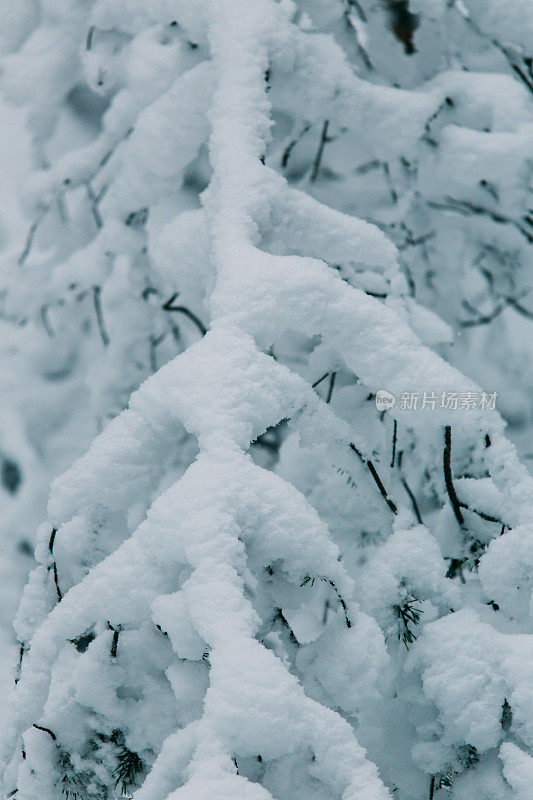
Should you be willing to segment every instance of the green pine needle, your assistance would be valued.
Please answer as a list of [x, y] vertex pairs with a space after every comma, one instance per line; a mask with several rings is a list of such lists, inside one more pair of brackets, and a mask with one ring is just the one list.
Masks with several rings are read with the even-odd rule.
[[136, 786], [139, 773], [143, 770], [144, 766], [143, 762], [138, 754], [123, 746], [120, 750], [117, 757], [118, 764], [113, 774], [115, 781], [115, 788], [120, 785], [123, 793], [126, 794], [129, 788]]

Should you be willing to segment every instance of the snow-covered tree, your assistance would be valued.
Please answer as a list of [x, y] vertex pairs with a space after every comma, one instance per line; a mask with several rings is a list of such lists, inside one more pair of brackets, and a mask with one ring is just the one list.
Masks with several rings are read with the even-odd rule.
[[[5, 318], [24, 321], [30, 353], [40, 324], [47, 357], [65, 361], [57, 430], [104, 428], [85, 455], [54, 482], [32, 572], [16, 619], [21, 659], [16, 689], [3, 719], [4, 793], [19, 800], [132, 796], [139, 800], [194, 798], [304, 800], [525, 799], [533, 769], [533, 642], [529, 609], [533, 584], [533, 483], [504, 433], [492, 397], [428, 347], [437, 346], [472, 373], [471, 346], [459, 345], [457, 357], [444, 350], [469, 303], [478, 323], [489, 299], [516, 310], [526, 289], [527, 185], [530, 177], [527, 37], [512, 46], [500, 40], [497, 3], [432, 3], [244, 0], [60, 0], [3, 2], [7, 47], [2, 83], [5, 93], [25, 104], [43, 168], [33, 176], [27, 198], [34, 217], [25, 245], [5, 278]], [[510, 30], [526, 37], [531, 19], [515, 0], [506, 19]]]
[[[148, 170], [151, 182], [137, 175], [159, 206], [118, 185], [131, 170], [118, 168], [122, 160], [138, 161], [139, 141], [128, 156], [119, 149], [143, 109], [172, 85], [178, 73], [199, 61], [192, 46], [170, 25], [164, 36], [145, 23], [135, 38], [109, 29], [104, 19], [99, 30], [88, 25], [85, 4], [1, 3], [0, 49], [9, 55], [3, 59], [1, 88], [9, 100], [25, 108], [37, 167], [27, 183], [24, 200], [30, 222], [25, 240], [8, 242], [2, 258], [1, 335], [0, 347], [2, 411], [0, 420], [2, 580], [6, 595], [17, 598], [28, 571], [36, 528], [46, 512], [46, 501], [51, 481], [84, 452], [104, 425], [125, 407], [130, 394], [151, 372], [204, 333], [202, 285], [192, 278], [181, 281], [179, 301], [174, 302], [175, 281], [161, 269], [156, 275], [147, 248], [147, 225], [158, 231], [178, 210], [197, 205], [194, 167], [185, 188]], [[159, 152], [158, 157], [173, 162], [192, 160], [182, 147], [184, 132], [164, 140], [180, 154]], [[12, 603], [3, 601], [0, 620], [11, 625]], [[113, 82], [105, 84], [99, 75], [106, 57]], [[116, 190], [115, 200], [104, 196], [110, 185]], [[196, 234], [192, 223], [186, 229], [193, 240]]]
[[[533, 306], [529, 270], [533, 238], [531, 161], [533, 69], [533, 20], [527, 3], [450, 0], [451, 1], [311, 3], [308, 12], [314, 25], [334, 32], [366, 81], [397, 87], [397, 105], [386, 117], [388, 128], [361, 125], [356, 137], [346, 112], [327, 119], [327, 143], [321, 155], [320, 181], [313, 182], [314, 196], [341, 209], [376, 223], [396, 242], [411, 294], [449, 323], [455, 335], [452, 347], [442, 348], [447, 358], [466, 374], [499, 393], [499, 406], [512, 427], [512, 434], [526, 454], [530, 452], [531, 394], [530, 345]], [[303, 118], [300, 137], [292, 149], [285, 168], [289, 181], [308, 168], [320, 136], [320, 125], [306, 126]]]

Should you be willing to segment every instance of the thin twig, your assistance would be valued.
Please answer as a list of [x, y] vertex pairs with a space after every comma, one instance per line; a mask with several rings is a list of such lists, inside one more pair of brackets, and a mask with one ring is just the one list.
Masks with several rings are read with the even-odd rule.
[[461, 506], [454, 487], [451, 466], [451, 426], [447, 425], [445, 429], [445, 445], [443, 453], [443, 468], [446, 488], [454, 514], [461, 528], [465, 529], [465, 521], [461, 510]]
[[364, 11], [358, 0], [346, 0], [346, 6], [344, 12], [344, 20], [346, 25], [354, 34], [357, 47], [360, 54], [368, 70], [374, 70], [374, 66], [366, 50], [361, 41], [360, 33], [352, 18], [352, 10], [355, 9], [356, 13], [363, 24], [367, 22], [367, 19]]
[[294, 148], [305, 134], [309, 131], [311, 127], [310, 123], [307, 123], [299, 135], [289, 142], [284, 151], [281, 160], [281, 168], [284, 169], [286, 168], [291, 155]]
[[470, 320], [460, 321], [461, 327], [469, 327], [483, 324], [487, 324], [491, 322], [509, 305], [526, 318], [533, 320], [533, 312], [523, 306], [518, 299], [510, 296], [506, 296], [501, 299], [492, 312], [486, 315], [480, 314], [478, 310], [473, 307], [468, 301], [464, 300], [463, 304], [466, 309], [478, 315], [476, 319]]
[[477, 515], [481, 518], [487, 521], [496, 523], [503, 524], [501, 519], [495, 517], [471, 507], [467, 504], [463, 502], [459, 502], [460, 507], [473, 513]]
[[55, 586], [58, 599], [59, 603], [62, 599], [62, 593], [59, 586], [58, 577], [57, 565], [55, 561], [52, 564], [52, 568]]
[[52, 555], [53, 554], [53, 550], [55, 538], [57, 533], [57, 529], [54, 527], [51, 532], [51, 534], [49, 540], [49, 551]]
[[327, 371], [324, 375], [312, 384], [312, 388], [316, 388], [321, 382], [327, 378], [330, 373], [328, 372]]
[[50, 735], [53, 740], [56, 741], [57, 739], [56, 735], [53, 732], [53, 731], [46, 727], [33, 723], [33, 727], [44, 732], [45, 732]]
[[22, 664], [25, 648], [24, 643], [20, 643], [19, 650], [19, 657], [14, 682], [16, 686], [20, 679], [21, 674]]
[[343, 611], [347, 628], [351, 628], [352, 624], [348, 614], [347, 606], [343, 598], [334, 582], [330, 579], [326, 579], [329, 584], [333, 589], [335, 593]]
[[394, 419], [393, 424], [393, 430], [392, 451], [391, 462], [390, 467], [394, 469], [396, 456], [397, 436], [397, 421], [398, 420]]
[[101, 160], [96, 171], [97, 171], [105, 166], [113, 155], [118, 147], [123, 141], [127, 140], [132, 133], [135, 128], [131, 127], [126, 132], [122, 138], [116, 141], [104, 155]]
[[335, 371], [331, 373], [330, 380], [327, 397], [326, 402], [328, 404], [330, 403], [332, 396], [335, 383], [336, 375], [337, 374]]
[[381, 494], [385, 500], [392, 513], [397, 514], [397, 507], [386, 490], [383, 483], [374, 466], [371, 460], [365, 459], [353, 443], [350, 443], [349, 446], [359, 457], [362, 462], [367, 466]]
[[411, 501], [415, 515], [419, 524], [423, 524], [423, 521], [416, 498], [414, 494], [410, 488], [404, 476], [401, 480], [403, 486]]
[[354, 171], [358, 174], [364, 175], [365, 174], [372, 170], [380, 168], [382, 165], [382, 161], [375, 159], [368, 162], [366, 162], [358, 166]]
[[504, 215], [481, 206], [465, 201], [461, 201], [450, 197], [446, 197], [446, 202], [427, 201], [429, 206], [436, 209], [452, 211], [465, 216], [469, 216], [473, 214], [487, 216], [497, 223], [502, 224], [509, 224], [513, 226], [526, 238], [528, 242], [533, 243], [533, 233], [531, 233], [520, 223], [515, 220]]
[[150, 365], [152, 373], [155, 373], [157, 370], [156, 349], [159, 344], [166, 338], [167, 334], [166, 331], [157, 337], [152, 337], [150, 340], [150, 349], [149, 353], [150, 359]]
[[194, 323], [202, 335], [203, 337], [207, 333], [207, 329], [199, 318], [185, 306], [173, 306], [172, 304], [179, 295], [179, 293], [177, 292], [172, 295], [172, 297], [163, 304], [162, 309], [166, 311], [178, 312], [183, 314]]
[[48, 318], [48, 312], [49, 304], [44, 304], [46, 305], [41, 306], [40, 313], [42, 323], [45, 330], [47, 334], [50, 338], [53, 338], [54, 332]]
[[528, 89], [531, 92], [533, 92], [533, 75], [532, 66], [529, 59], [523, 56], [519, 56], [528, 70], [526, 74], [516, 62], [511, 51], [497, 39], [484, 32], [471, 17], [470, 12], [462, 2], [460, 6], [455, 0], [452, 0], [452, 6], [461, 16], [467, 25], [468, 25], [482, 38], [488, 41], [500, 51], [507, 61], [511, 68]]
[[502, 520], [487, 513], [471, 507], [466, 503], [460, 501], [457, 495], [453, 481], [451, 466], [451, 426], [446, 426], [445, 433], [445, 444], [443, 458], [443, 466], [446, 486], [451, 505], [457, 520], [463, 529], [465, 528], [465, 521], [461, 509], [464, 509], [479, 516], [486, 521], [500, 524], [504, 524]]
[[48, 206], [47, 206], [41, 210], [41, 211], [31, 225], [28, 232], [23, 250], [18, 259], [19, 266], [23, 266], [31, 251], [36, 232], [43, 218], [48, 210]]
[[115, 628], [108, 622], [109, 629], [113, 631], [112, 644], [111, 642], [110, 654], [112, 658], [116, 658], [117, 656], [119, 635], [121, 630], [121, 626], [119, 625]]
[[89, 182], [85, 183], [87, 195], [91, 206], [91, 211], [97, 228], [100, 229], [103, 227], [103, 222], [102, 218], [98, 209], [98, 198], [95, 194]]
[[[458, 324], [462, 327], [472, 327], [485, 324], [488, 324], [499, 316], [505, 308], [506, 304], [502, 302], [497, 305], [493, 311], [485, 315], [479, 314], [476, 319], [468, 320], [460, 320]], [[466, 305], [466, 301], [464, 301], [463, 305]]]
[[518, 312], [524, 316], [529, 319], [533, 319], [533, 312], [527, 309], [523, 306], [515, 299], [511, 297], [507, 297], [507, 302]]
[[385, 178], [389, 188], [390, 196], [391, 194], [391, 199], [393, 203], [397, 203], [398, 199], [398, 195], [394, 187], [390, 173], [389, 163], [385, 162], [382, 162], [382, 167]]
[[[347, 628], [351, 628], [352, 624], [350, 619], [348, 613], [347, 605], [334, 582], [330, 579], [325, 577], [320, 577], [320, 581], [321, 580], [329, 584], [333, 589], [335, 593], [343, 611], [345, 618]], [[310, 575], [306, 575], [300, 586], [310, 585], [313, 586], [315, 581], [315, 577], [311, 577]]]
[[105, 325], [103, 315], [101, 303], [101, 286], [93, 286], [93, 299], [97, 323], [101, 338], [104, 346], [106, 347], [109, 345], [110, 341]]
[[[51, 564], [51, 568], [53, 572], [54, 581], [58, 598], [59, 603], [62, 599], [62, 593], [59, 586], [57, 566], [55, 559]], [[49, 551], [52, 556], [53, 554], [53, 549], [56, 536], [58, 530], [54, 527], [51, 532], [49, 543]]]
[[332, 140], [328, 135], [329, 120], [325, 119], [323, 126], [319, 146], [315, 157], [310, 178], [310, 182], [315, 182], [318, 176], [320, 169], [325, 144]]

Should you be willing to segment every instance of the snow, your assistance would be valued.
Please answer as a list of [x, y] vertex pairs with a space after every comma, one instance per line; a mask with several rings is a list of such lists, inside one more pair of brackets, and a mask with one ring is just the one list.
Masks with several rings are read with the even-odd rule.
[[[22, 799], [124, 795], [146, 800], [201, 797], [252, 800], [441, 800], [523, 800], [529, 790], [533, 742], [532, 653], [533, 481], [503, 429], [529, 425], [530, 359], [526, 333], [513, 343], [513, 314], [530, 323], [528, 272], [531, 109], [528, 92], [509, 64], [527, 69], [528, 22], [518, 1], [505, 14], [491, 1], [411, 3], [413, 31], [397, 26], [399, 7], [315, 0], [92, 1], [3, 3], [0, 88], [21, 110], [31, 135], [35, 169], [24, 186], [24, 215], [16, 208], [3, 216], [9, 235], [2, 253], [2, 403], [0, 457], [11, 478], [3, 480], [5, 571], [22, 576], [30, 566], [14, 555], [38, 526], [34, 561], [14, 622], [21, 658], [16, 687], [6, 698], [0, 734], [4, 794]], [[441, 396], [468, 397], [502, 389], [497, 408], [440, 403]], [[435, 407], [407, 408], [400, 398], [410, 393], [435, 396]], [[380, 389], [396, 402], [387, 412], [375, 404]], [[123, 759], [132, 759], [132, 780], [119, 779]], [[20, 488], [9, 487], [17, 467], [23, 476]], [[7, 191], [22, 180], [14, 169]]]
[[516, 792], [516, 796], [517, 800], [525, 800], [528, 795], [533, 777], [533, 760], [525, 752], [515, 745], [510, 742], [505, 742], [500, 749], [500, 757], [503, 762], [503, 771], [506, 779], [511, 786]]

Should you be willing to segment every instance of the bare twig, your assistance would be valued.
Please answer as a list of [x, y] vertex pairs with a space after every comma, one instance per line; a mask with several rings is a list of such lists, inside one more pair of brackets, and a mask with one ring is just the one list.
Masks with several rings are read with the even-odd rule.
[[345, 602], [337, 587], [333, 581], [329, 579], [326, 579], [329, 584], [332, 588], [335, 593], [343, 611], [347, 628], [351, 628], [352, 624], [350, 619], [348, 613], [347, 607]]
[[[57, 566], [55, 559], [49, 568], [52, 570], [53, 574], [56, 591], [59, 603], [62, 599], [62, 593], [59, 586]], [[53, 555], [53, 550], [55, 539], [58, 530], [54, 527], [51, 532], [48, 546], [50, 554]]]
[[403, 486], [411, 501], [415, 515], [419, 524], [423, 524], [423, 521], [416, 498], [414, 494], [410, 488], [404, 476], [401, 480]]
[[53, 731], [46, 727], [33, 723], [33, 727], [44, 732], [45, 732], [50, 735], [53, 740], [56, 741], [57, 739], [56, 735], [53, 732]]
[[93, 286], [93, 299], [97, 323], [103, 345], [106, 347], [109, 345], [110, 341], [105, 325], [103, 315], [101, 303], [101, 286]]
[[62, 599], [62, 593], [59, 586], [58, 577], [57, 565], [55, 559], [52, 564], [52, 568], [55, 586], [58, 599], [59, 603]]
[[156, 353], [156, 349], [159, 344], [166, 338], [167, 333], [163, 333], [157, 337], [152, 337], [150, 340], [150, 348], [149, 352], [150, 356], [150, 365], [152, 373], [155, 373], [157, 369]]
[[461, 506], [454, 486], [451, 465], [451, 426], [447, 425], [445, 429], [445, 444], [443, 454], [443, 468], [446, 488], [454, 514], [459, 524], [464, 531], [465, 528], [465, 521], [461, 510]]
[[[533, 243], [533, 232], [531, 232], [521, 223], [500, 213], [467, 201], [458, 200], [450, 197], [446, 197], [446, 202], [427, 201], [427, 204], [432, 208], [451, 211], [466, 216], [473, 215], [478, 215], [487, 216], [495, 222], [501, 224], [509, 224], [516, 228], [519, 232], [528, 242]], [[528, 219], [524, 218], [526, 222], [530, 225]]]
[[281, 160], [281, 166], [284, 170], [286, 168], [293, 150], [294, 148], [305, 134], [309, 131], [311, 127], [310, 122], [304, 126], [304, 127], [298, 136], [289, 142], [284, 151]]
[[509, 47], [502, 44], [500, 41], [483, 31], [472, 18], [469, 11], [463, 1], [459, 4], [457, 0], [453, 0], [450, 4], [461, 16], [467, 25], [479, 36], [489, 42], [501, 52], [511, 68], [529, 91], [533, 92], [533, 63], [531, 58], [518, 54]]
[[327, 118], [323, 124], [321, 136], [318, 149], [314, 160], [310, 178], [310, 182], [315, 182], [319, 173], [325, 145], [332, 140], [328, 135], [329, 120]]
[[382, 161], [375, 159], [368, 162], [366, 162], [357, 167], [355, 170], [356, 173], [363, 175], [367, 173], [372, 170], [380, 168], [382, 165]]
[[102, 218], [98, 209], [98, 202], [99, 198], [95, 194], [89, 182], [85, 183], [87, 195], [91, 206], [91, 211], [97, 228], [100, 229], [103, 227], [103, 222]]
[[381, 494], [385, 500], [390, 510], [395, 514], [397, 514], [397, 508], [395, 504], [384, 487], [384, 485], [371, 460], [365, 459], [353, 443], [350, 443], [349, 446], [359, 457], [362, 462], [367, 466]]
[[358, 0], [345, 0], [344, 20], [346, 25], [354, 34], [358, 51], [362, 58], [368, 70], [374, 70], [374, 66], [362, 42], [359, 30], [358, 31], [357, 25], [352, 18], [354, 10], [362, 23], [366, 23], [367, 21], [366, 15]]
[[162, 309], [166, 311], [178, 312], [184, 315], [194, 323], [202, 335], [203, 336], [207, 333], [207, 329], [199, 318], [185, 306], [176, 306], [172, 305], [179, 295], [178, 291], [172, 295], [172, 297], [163, 304]]
[[526, 308], [515, 298], [511, 296], [502, 297], [490, 314], [483, 315], [466, 300], [463, 301], [463, 306], [473, 313], [477, 314], [476, 318], [469, 320], [461, 320], [459, 323], [461, 327], [469, 327], [491, 323], [496, 317], [500, 315], [507, 305], [511, 306], [516, 311], [528, 319], [533, 320], [533, 312]]
[[33, 244], [36, 232], [41, 222], [48, 210], [48, 206], [45, 206], [40, 212], [29, 228], [24, 247], [18, 259], [18, 265], [23, 266], [31, 251]]
[[389, 188], [391, 199], [393, 203], [397, 203], [398, 199], [398, 195], [396, 190], [394, 187], [390, 173], [389, 163], [385, 162], [382, 162], [382, 167], [386, 182]]
[[23, 659], [24, 655], [25, 649], [24, 643], [20, 643], [19, 650], [19, 655], [17, 667], [14, 682], [16, 686], [20, 679]]
[[104, 155], [101, 160], [96, 171], [102, 168], [106, 165], [117, 149], [120, 144], [124, 141], [127, 140], [132, 133], [135, 128], [131, 127], [126, 132], [122, 138], [116, 141]]
[[324, 375], [312, 384], [312, 388], [316, 388], [321, 382], [327, 378], [330, 373], [328, 372], [327, 371]]
[[479, 315], [475, 318], [470, 320], [460, 320], [458, 324], [462, 327], [472, 327], [490, 323], [500, 315], [506, 306], [506, 302], [501, 302], [488, 314], [483, 315], [476, 311], [467, 301], [463, 301], [464, 306], [473, 310]]
[[477, 515], [481, 518], [487, 521], [502, 524], [502, 520], [486, 513], [477, 509], [471, 507], [467, 504], [463, 502], [459, 502], [460, 507], [473, 513]]
[[116, 658], [117, 656], [119, 635], [121, 630], [121, 626], [119, 624], [115, 629], [108, 621], [108, 628], [113, 631], [112, 644], [111, 642], [110, 654], [112, 658]]
[[[346, 603], [334, 582], [330, 578], [322, 577], [319, 579], [330, 585], [335, 593], [339, 603], [343, 611], [347, 628], [352, 628], [352, 623], [349, 617]], [[315, 581], [315, 577], [308, 575], [302, 580], [301, 586], [309, 585], [313, 585]], [[326, 620], [327, 618], [327, 612], [326, 614]]]
[[57, 529], [54, 527], [51, 532], [51, 534], [49, 540], [49, 551], [52, 555], [53, 554], [53, 550], [56, 534], [57, 536]]
[[42, 323], [47, 334], [51, 339], [54, 335], [54, 332], [48, 318], [48, 309], [49, 307], [47, 303], [41, 307], [40, 314]]
[[393, 430], [392, 451], [391, 462], [390, 467], [394, 469], [396, 457], [397, 435], [397, 421], [398, 420], [394, 419], [393, 424]]
[[529, 319], [533, 319], [533, 312], [524, 307], [519, 301], [511, 297], [507, 297], [507, 302], [519, 313]]
[[335, 371], [331, 373], [330, 378], [327, 397], [326, 399], [326, 403], [329, 404], [331, 400], [335, 383], [336, 375], [337, 374]]

